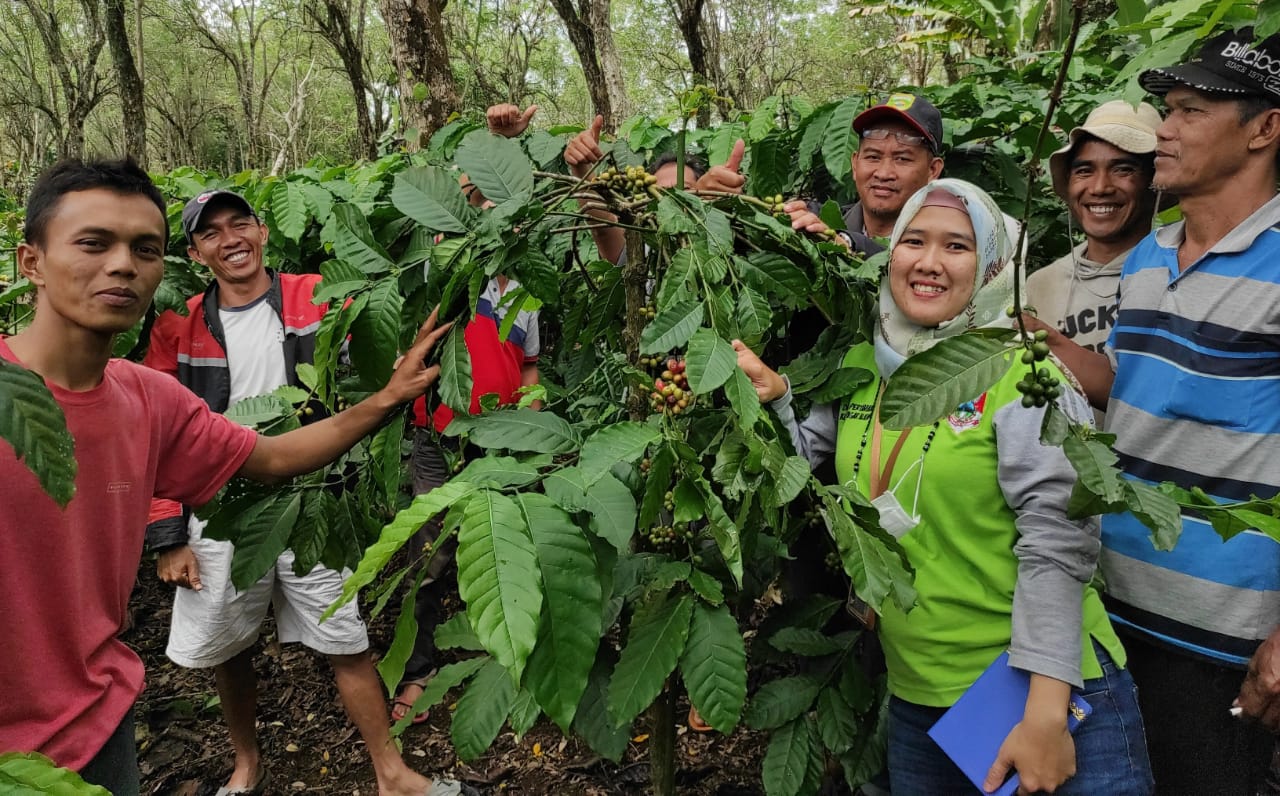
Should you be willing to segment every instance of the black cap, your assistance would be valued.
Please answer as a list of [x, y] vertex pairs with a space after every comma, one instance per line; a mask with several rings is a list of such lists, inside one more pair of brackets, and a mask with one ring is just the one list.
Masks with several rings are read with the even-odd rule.
[[236, 207], [251, 216], [257, 217], [250, 204], [240, 195], [230, 191], [222, 190], [215, 190], [202, 193], [191, 200], [185, 205], [182, 212], [181, 221], [182, 230], [189, 245], [194, 245], [194, 234], [199, 226], [203, 212], [211, 205], [228, 205]]
[[925, 137], [931, 150], [935, 155], [940, 152], [943, 135], [942, 118], [938, 109], [926, 99], [909, 93], [894, 93], [885, 102], [865, 110], [855, 118], [852, 124], [854, 131], [861, 135], [863, 131], [874, 126], [876, 122], [887, 121], [900, 121], [917, 130]]
[[1209, 93], [1261, 96], [1280, 104], [1280, 34], [1273, 35], [1254, 46], [1255, 39], [1253, 27], [1247, 27], [1239, 30], [1222, 33], [1208, 40], [1202, 47], [1194, 59], [1184, 64], [1145, 71], [1139, 77], [1139, 82], [1144, 89], [1155, 95], [1163, 95], [1180, 84]]

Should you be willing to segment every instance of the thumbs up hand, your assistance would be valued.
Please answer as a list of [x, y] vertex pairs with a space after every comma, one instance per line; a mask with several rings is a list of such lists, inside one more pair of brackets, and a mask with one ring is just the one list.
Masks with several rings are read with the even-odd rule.
[[604, 154], [599, 145], [600, 136], [604, 121], [602, 115], [597, 115], [590, 126], [570, 140], [564, 151], [564, 159], [573, 175], [580, 178], [587, 174], [595, 164], [603, 158]]
[[745, 150], [745, 142], [739, 138], [735, 143], [727, 161], [722, 165], [713, 166], [698, 180], [695, 186], [695, 191], [741, 194], [747, 177], [739, 173], [740, 166]]
[[486, 120], [488, 128], [492, 133], [509, 138], [518, 136], [524, 132], [538, 109], [538, 105], [531, 105], [523, 112], [517, 105], [509, 104], [498, 104], [489, 107], [486, 112]]

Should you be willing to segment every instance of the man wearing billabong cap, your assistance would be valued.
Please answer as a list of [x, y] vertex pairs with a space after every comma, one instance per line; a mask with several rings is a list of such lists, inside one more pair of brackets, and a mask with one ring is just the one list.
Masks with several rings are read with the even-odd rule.
[[[234, 755], [232, 773], [216, 796], [267, 792], [267, 773], [256, 731], [257, 680], [253, 662], [255, 643], [269, 606], [274, 606], [278, 640], [300, 643], [328, 657], [344, 707], [366, 744], [382, 796], [452, 796], [462, 791], [460, 783], [439, 779], [431, 781], [407, 767], [391, 737], [381, 683], [368, 652], [368, 635], [355, 602], [348, 602], [322, 623], [321, 615], [341, 597], [344, 574], [319, 564], [301, 576], [295, 573], [293, 550], [281, 552], [265, 575], [242, 592], [231, 583], [232, 543], [202, 537], [204, 523], [172, 501], [154, 501], [147, 529], [148, 546], [158, 551], [157, 568], [161, 580], [177, 587], [166, 655], [187, 668], [212, 668]], [[311, 302], [321, 276], [278, 273], [265, 267], [264, 249], [270, 233], [243, 196], [220, 189], [195, 196], [183, 209], [181, 223], [191, 259], [209, 268], [215, 278], [206, 291], [188, 300], [186, 317], [169, 310], [156, 318], [144, 364], [175, 377], [217, 412], [224, 412], [241, 400], [271, 392], [283, 385], [301, 386], [296, 367], [313, 362], [316, 333], [328, 306]], [[317, 407], [308, 407], [303, 421], [319, 420]]]
[[[1280, 278], [1280, 198], [1277, 194], [1277, 156], [1280, 151], [1280, 34], [1258, 42], [1250, 28], [1213, 36], [1188, 63], [1143, 72], [1138, 79], [1147, 92], [1165, 97], [1168, 114], [1157, 130], [1154, 187], [1178, 197], [1184, 220], [1148, 235], [1127, 259], [1121, 276], [1117, 321], [1103, 357], [1087, 353], [1070, 365], [1096, 405], [1105, 405], [1121, 467], [1129, 479], [1200, 489], [1218, 502], [1275, 497], [1280, 488]], [[1274, 793], [1266, 781], [1280, 719], [1280, 541], [1243, 527], [1225, 543], [1199, 513], [1186, 512], [1179, 541], [1171, 552], [1154, 550], [1148, 529], [1130, 514], [1103, 516], [1101, 560], [1110, 611], [1129, 651], [1129, 668], [1138, 686], [1157, 787], [1164, 792], [1196, 794]]]
[[1071, 219], [1084, 234], [1085, 239], [1064, 256], [1031, 275], [1026, 282], [1027, 302], [1050, 330], [1051, 338], [1058, 334], [1093, 351], [1101, 351], [1115, 322], [1116, 297], [1122, 266], [1130, 251], [1150, 232], [1157, 199], [1151, 188], [1156, 144], [1155, 128], [1162, 122], [1159, 113], [1150, 104], [1113, 100], [1097, 106], [1080, 126], [1069, 131], [1068, 143], [1050, 156], [1050, 171], [1054, 192], [1067, 204]]

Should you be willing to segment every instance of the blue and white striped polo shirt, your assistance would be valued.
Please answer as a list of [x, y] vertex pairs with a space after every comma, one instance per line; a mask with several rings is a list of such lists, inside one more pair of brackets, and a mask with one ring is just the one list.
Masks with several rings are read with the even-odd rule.
[[[1116, 373], [1107, 411], [1107, 429], [1117, 435], [1116, 449], [1126, 476], [1151, 483], [1170, 481], [1186, 488], [1198, 486], [1219, 501], [1245, 500], [1254, 495], [1269, 499], [1280, 490], [1280, 199], [1276, 197], [1250, 216], [1184, 272], [1179, 273], [1176, 250], [1183, 239], [1183, 223], [1166, 226], [1144, 239], [1129, 257], [1122, 272], [1118, 318], [1107, 345]], [[1228, 664], [1245, 664], [1260, 641], [1280, 624], [1280, 544], [1259, 532], [1247, 531], [1225, 542], [1202, 518], [1184, 512], [1182, 537], [1172, 552], [1155, 551], [1146, 528], [1130, 514], [1104, 516], [1102, 563], [1113, 620], [1185, 649]]]

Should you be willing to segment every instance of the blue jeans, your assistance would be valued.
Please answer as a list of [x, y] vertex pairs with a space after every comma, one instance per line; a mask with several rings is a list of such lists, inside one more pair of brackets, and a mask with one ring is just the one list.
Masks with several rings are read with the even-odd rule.
[[[1103, 671], [1101, 677], [1086, 681], [1080, 693], [1094, 710], [1073, 736], [1077, 755], [1077, 773], [1055, 792], [1060, 796], [1149, 796], [1153, 791], [1153, 783], [1135, 685], [1128, 672], [1116, 666], [1103, 649], [1094, 645]], [[947, 709], [921, 706], [893, 697], [890, 702], [888, 722], [888, 755], [892, 796], [972, 796], [979, 791], [926, 733]]]

